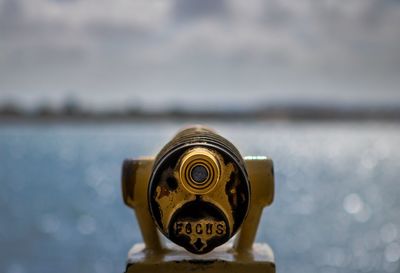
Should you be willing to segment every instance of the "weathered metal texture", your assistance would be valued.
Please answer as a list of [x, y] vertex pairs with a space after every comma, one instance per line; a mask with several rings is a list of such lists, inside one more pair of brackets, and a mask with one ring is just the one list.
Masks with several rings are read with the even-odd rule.
[[155, 255], [147, 252], [144, 244], [135, 244], [128, 254], [128, 261], [126, 269], [126, 273], [141, 273], [145, 272], [158, 273], [171, 273], [196, 272], [219, 273], [223, 272], [236, 273], [257, 273], [261, 272], [266, 273], [276, 273], [274, 258], [271, 248], [266, 244], [254, 244], [251, 250], [245, 254], [238, 253], [232, 248], [232, 244], [228, 243], [218, 247], [208, 254], [200, 255], [192, 254], [179, 247], [170, 245], [162, 252]]
[[[247, 157], [243, 159], [231, 143], [208, 129], [195, 127], [191, 130], [186, 130], [179, 134], [163, 148], [156, 158], [146, 158], [135, 160], [124, 160], [122, 175], [122, 189], [124, 202], [135, 211], [137, 219], [145, 244], [140, 251], [131, 251], [128, 272], [137, 272], [135, 268], [157, 272], [157, 266], [162, 264], [163, 272], [176, 271], [178, 267], [181, 272], [195, 268], [206, 268], [209, 273], [222, 268], [234, 271], [244, 266], [247, 272], [253, 269], [268, 272], [275, 270], [272, 253], [268, 247], [255, 248], [254, 241], [263, 208], [273, 203], [274, 191], [274, 176], [272, 160], [265, 157]], [[166, 248], [161, 233], [167, 238], [191, 252], [199, 255], [194, 255], [179, 249]], [[230, 246], [226, 242], [238, 231], [234, 242]]]
[[[203, 254], [226, 242], [237, 232], [245, 217], [249, 208], [250, 190], [247, 174], [239, 165], [229, 152], [222, 147], [205, 142], [191, 142], [170, 151], [164, 155], [163, 160], [158, 161], [153, 169], [149, 184], [149, 205], [153, 218], [159, 229], [168, 239], [194, 253]], [[203, 181], [199, 183], [193, 179], [192, 175], [194, 167], [204, 167], [209, 176]]]
[[148, 250], [156, 253], [162, 251], [162, 241], [157, 230], [149, 211], [148, 204], [147, 192], [149, 179], [154, 161], [153, 159], [146, 159], [132, 160], [128, 159], [123, 162], [122, 179], [122, 187], [123, 199], [126, 205], [134, 209], [139, 226], [145, 243]]
[[274, 196], [274, 173], [273, 162], [271, 159], [264, 157], [245, 157], [245, 160], [249, 177], [252, 192], [250, 201], [251, 205], [246, 218], [242, 225], [241, 230], [238, 234], [234, 243], [235, 249], [240, 252], [250, 251], [254, 242], [263, 208], [272, 204]]

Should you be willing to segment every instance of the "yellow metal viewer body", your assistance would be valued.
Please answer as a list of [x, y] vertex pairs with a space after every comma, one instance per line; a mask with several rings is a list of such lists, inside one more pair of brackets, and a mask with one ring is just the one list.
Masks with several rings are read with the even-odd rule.
[[[189, 271], [220, 272], [225, 269], [234, 272], [275, 272], [273, 252], [267, 244], [258, 244], [254, 242], [260, 218], [264, 207], [272, 204], [274, 193], [274, 177], [272, 160], [265, 157], [242, 157], [236, 148], [228, 141], [208, 128], [196, 126], [181, 131], [166, 145], [155, 158], [129, 159], [124, 161], [122, 175], [122, 190], [125, 204], [134, 209], [144, 242], [133, 246], [128, 256], [127, 272], [185, 272]], [[166, 243], [164, 238], [168, 238], [173, 243]]]

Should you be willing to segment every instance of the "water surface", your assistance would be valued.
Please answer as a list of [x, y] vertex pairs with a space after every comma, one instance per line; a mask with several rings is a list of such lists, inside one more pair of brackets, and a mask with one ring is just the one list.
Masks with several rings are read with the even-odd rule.
[[[270, 243], [275, 253], [278, 272], [399, 272], [400, 244], [400, 186], [399, 181], [400, 159], [400, 125], [393, 123], [232, 123], [209, 124], [237, 145], [243, 155], [267, 155], [274, 159], [276, 178], [276, 197], [272, 207], [265, 209], [256, 240]], [[123, 272], [127, 252], [134, 243], [142, 240], [132, 211], [123, 205], [120, 189], [120, 171], [123, 158], [155, 154], [183, 124], [179, 122], [161, 123], [136, 123], [126, 124], [72, 124], [0, 125], [0, 271], [5, 273], [85, 272]]]

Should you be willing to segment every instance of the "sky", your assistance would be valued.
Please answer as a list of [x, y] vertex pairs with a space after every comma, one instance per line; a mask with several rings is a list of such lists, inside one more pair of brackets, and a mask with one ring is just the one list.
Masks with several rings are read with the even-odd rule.
[[100, 109], [111, 108], [137, 107], [159, 109], [174, 107], [199, 108], [247, 108], [259, 105], [280, 103], [365, 104], [400, 103], [400, 1], [386, 0], [183, 0], [0, 0], [0, 103], [13, 102], [32, 108], [42, 104], [60, 105], [66, 100], [76, 99], [86, 106]]

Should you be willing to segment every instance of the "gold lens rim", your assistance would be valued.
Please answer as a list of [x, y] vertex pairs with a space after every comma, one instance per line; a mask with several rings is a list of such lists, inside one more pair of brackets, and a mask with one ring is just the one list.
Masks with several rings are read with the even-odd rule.
[[[203, 148], [198, 147], [190, 150], [183, 155], [181, 161], [179, 169], [179, 176], [183, 186], [187, 191], [193, 194], [206, 194], [210, 192], [214, 189], [218, 182], [220, 177], [220, 165], [218, 160], [213, 151]], [[207, 170], [208, 176], [204, 181], [197, 181], [193, 179], [192, 174], [193, 169], [198, 166], [202, 166]]]

